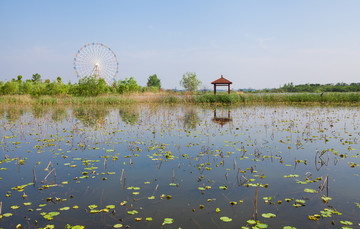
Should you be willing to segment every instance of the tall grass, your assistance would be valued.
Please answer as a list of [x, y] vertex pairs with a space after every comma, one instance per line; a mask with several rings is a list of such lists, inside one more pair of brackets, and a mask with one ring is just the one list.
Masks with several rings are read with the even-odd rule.
[[107, 95], [92, 97], [55, 97], [49, 96], [31, 97], [28, 95], [11, 95], [0, 96], [0, 104], [28, 104], [51, 105], [84, 105], [88, 104], [111, 105], [121, 104], [144, 103], [149, 103], [184, 104], [267, 104], [342, 104], [346, 105], [349, 104], [360, 105], [360, 93], [326, 93], [322, 94], [308, 93], [288, 93], [284, 94], [280, 93], [266, 93], [258, 94], [254, 93], [242, 94], [238, 94], [234, 93], [230, 94], [219, 94], [215, 95], [210, 93], [200, 94], [174, 93], [170, 92], [158, 93], [147, 93], [120, 95]]

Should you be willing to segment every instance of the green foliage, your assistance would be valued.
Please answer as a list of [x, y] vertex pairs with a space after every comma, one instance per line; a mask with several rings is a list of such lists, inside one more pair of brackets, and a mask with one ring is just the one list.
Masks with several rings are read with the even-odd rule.
[[15, 81], [9, 81], [7, 82], [6, 82], [2, 88], [1, 93], [2, 91], [2, 94], [12, 95], [20, 93], [19, 92], [19, 83]]
[[73, 94], [79, 96], [95, 96], [106, 93], [108, 92], [108, 88], [104, 79], [96, 77], [97, 76], [89, 76], [83, 78], [79, 80], [79, 83], [73, 86], [70, 91]]
[[140, 86], [138, 85], [136, 80], [132, 77], [128, 78], [130, 79], [126, 78], [123, 80], [118, 81], [117, 85], [116, 85], [118, 93], [122, 94], [127, 93], [131, 93], [140, 91]]
[[33, 74], [32, 77], [32, 81], [35, 83], [41, 83], [41, 75], [37, 73], [35, 74]]
[[21, 84], [22, 82], [22, 75], [18, 75], [17, 78], [17, 82]]
[[44, 95], [45, 93], [45, 91], [46, 85], [42, 83], [33, 83], [32, 88], [29, 94], [34, 97], [39, 97], [40, 95]]
[[292, 83], [288, 83], [277, 89], [267, 90], [269, 92], [311, 92], [315, 93], [328, 92], [359, 92], [360, 90], [360, 83], [354, 83], [348, 84], [344, 83], [330, 84], [323, 84], [325, 85], [317, 84], [305, 84], [295, 85]]
[[68, 93], [68, 85], [60, 83], [62, 82], [57, 81], [55, 82], [54, 82], [46, 84], [45, 88], [45, 92], [43, 92], [47, 95], [64, 95]]
[[187, 91], [196, 91], [201, 83], [201, 81], [197, 79], [196, 75], [197, 74], [192, 72], [188, 72], [184, 74], [183, 73], [183, 77], [181, 81], [180, 80], [180, 85], [184, 87]]
[[241, 102], [244, 100], [241, 98], [242, 97], [235, 94], [228, 94], [218, 95], [210, 94], [206, 94], [204, 95], [200, 95], [195, 98], [195, 102], [198, 103], [234, 103]]
[[149, 76], [148, 79], [147, 83], [147, 87], [155, 87], [160, 89], [161, 87], [161, 81], [157, 76], [156, 74]]
[[155, 93], [159, 92], [160, 87], [159, 89], [159, 87], [155, 87], [151, 86], [152, 87], [143, 87], [141, 88], [141, 92], [151, 92]]

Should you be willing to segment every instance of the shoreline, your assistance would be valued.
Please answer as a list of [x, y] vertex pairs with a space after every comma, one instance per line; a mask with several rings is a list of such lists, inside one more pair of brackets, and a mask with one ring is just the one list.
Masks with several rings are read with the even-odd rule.
[[166, 93], [149, 93], [121, 95], [111, 95], [113, 94], [90, 97], [64, 96], [48, 96], [32, 97], [28, 95], [6, 95], [0, 96], [0, 104], [44, 105], [83, 105], [87, 104], [98, 105], [109, 105], [132, 104], [150, 103], [161, 104], [214, 104], [237, 105], [341, 105], [360, 106], [360, 93], [353, 92], [351, 93], [335, 93], [326, 93], [322, 94], [318, 93], [264, 93], [259, 94], [255, 93], [249, 93], [239, 94], [235, 93], [229, 94], [222, 94], [214, 95], [209, 93], [201, 94], [188, 94], [184, 93], [180, 94]]

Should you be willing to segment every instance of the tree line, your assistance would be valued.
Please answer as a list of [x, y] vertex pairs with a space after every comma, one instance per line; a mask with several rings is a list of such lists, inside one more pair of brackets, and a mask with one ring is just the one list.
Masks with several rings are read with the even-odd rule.
[[[79, 79], [78, 83], [72, 84], [71, 82], [67, 83], [64, 83], [61, 77], [57, 77], [52, 83], [49, 79], [43, 81], [40, 74], [37, 73], [32, 75], [32, 79], [23, 80], [23, 76], [19, 75], [11, 80], [6, 82], [0, 81], [0, 95], [14, 95], [27, 94], [36, 97], [43, 95], [48, 95], [52, 96], [57, 95], [91, 96], [96, 96], [102, 94], [119, 94], [141, 92], [159, 92], [161, 88], [161, 81], [156, 74], [150, 75], [147, 80], [147, 85], [144, 87], [139, 86], [135, 78], [133, 77], [123, 79], [115, 82], [111, 85], [107, 85], [105, 80], [99, 77], [93, 76], [89, 76]], [[183, 75], [182, 79], [179, 84], [189, 91], [196, 91], [201, 83], [197, 78], [196, 73], [188, 72]]]
[[297, 92], [310, 92], [314, 93], [331, 92], [360, 92], [360, 83], [354, 83], [346, 84], [348, 83], [327, 84], [303, 84], [295, 85], [292, 83], [287, 83], [289, 84], [285, 84], [279, 88], [273, 89], [265, 89], [261, 91], [264, 92], [290, 92], [288, 93]]

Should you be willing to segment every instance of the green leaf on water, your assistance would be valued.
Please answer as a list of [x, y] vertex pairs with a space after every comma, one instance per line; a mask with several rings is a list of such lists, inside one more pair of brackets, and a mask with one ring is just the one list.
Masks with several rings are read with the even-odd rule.
[[298, 229], [296, 227], [288, 226], [284, 226], [283, 229]]
[[317, 191], [313, 189], [307, 189], [309, 188], [305, 189], [304, 188], [304, 192], [313, 193], [317, 193]]
[[227, 186], [225, 185], [223, 186], [219, 186], [219, 189], [226, 190], [227, 190]]
[[272, 218], [276, 217], [276, 215], [272, 213], [264, 213], [261, 215], [265, 218]]
[[220, 217], [220, 221], [221, 220], [224, 222], [231, 222], [232, 220], [232, 219], [226, 216], [222, 216], [224, 217]]
[[97, 208], [98, 206], [94, 204], [92, 205], [87, 206], [90, 208], [88, 209], [92, 209], [90, 210]]
[[297, 174], [288, 174], [290, 175], [285, 175], [282, 177], [286, 178], [290, 178], [299, 177], [299, 175]]
[[20, 206], [14, 205], [10, 207], [10, 208], [15, 210], [20, 208]]
[[330, 197], [322, 196], [321, 199], [322, 199], [324, 203], [326, 203], [330, 200], [332, 200], [332, 198]]
[[5, 213], [3, 214], [2, 215], [2, 216], [6, 217], [10, 217], [14, 214], [10, 213]]
[[122, 206], [125, 206], [127, 202], [128, 201], [123, 201], [119, 204]]
[[120, 228], [124, 225], [120, 224], [116, 224], [112, 227], [116, 228]]
[[70, 207], [62, 207], [64, 208], [61, 208], [58, 210], [65, 211], [70, 209]]
[[146, 217], [146, 219], [144, 220], [148, 221], [152, 221], [153, 220], [152, 217]]
[[30, 202], [26, 202], [22, 204], [25, 206], [29, 206], [33, 203]]
[[50, 213], [46, 213], [51, 216], [56, 216], [60, 214], [60, 212], [48, 212]]
[[95, 209], [91, 209], [90, 212], [90, 214], [96, 214], [100, 212], [100, 210]]
[[130, 215], [133, 215], [138, 213], [138, 211], [134, 210], [130, 211], [128, 211], [126, 212]]
[[268, 225], [267, 224], [258, 222], [255, 227], [256, 228], [268, 228]]
[[65, 226], [65, 229], [84, 229], [85, 227], [81, 225], [78, 225], [72, 226], [68, 224]]
[[306, 201], [301, 199], [296, 199], [295, 202], [299, 204], [305, 204]]
[[174, 221], [174, 219], [170, 218], [165, 218], [163, 223], [161, 224], [163, 225], [168, 224], [172, 224]]
[[248, 224], [253, 225], [257, 224], [258, 223], [254, 220], [247, 220], [247, 222]]
[[205, 189], [205, 187], [198, 187], [198, 190], [204, 191]]
[[354, 224], [350, 221], [340, 221], [341, 224], [346, 225], [352, 225]]
[[216, 208], [216, 213], [219, 213], [221, 211], [220, 208]]
[[107, 205], [106, 208], [109, 209], [114, 209], [115, 207], [115, 205]]

